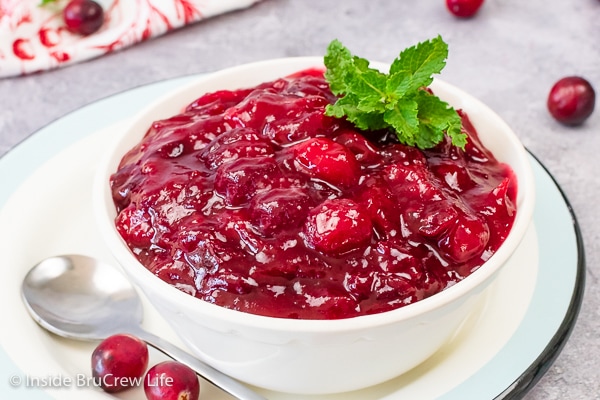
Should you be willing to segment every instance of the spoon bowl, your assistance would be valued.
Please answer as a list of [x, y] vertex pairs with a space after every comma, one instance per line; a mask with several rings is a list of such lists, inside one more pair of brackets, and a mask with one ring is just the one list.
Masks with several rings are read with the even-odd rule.
[[142, 304], [135, 289], [125, 277], [113, 266], [83, 255], [62, 255], [43, 260], [34, 266], [26, 275], [22, 284], [22, 298], [29, 313], [40, 326], [53, 333], [66, 338], [85, 340], [100, 340], [117, 333], [127, 333], [136, 336], [163, 353], [193, 369], [201, 377], [238, 399], [247, 400], [266, 400], [261, 396], [237, 381], [197, 359], [180, 348], [157, 336], [144, 330], [141, 326], [143, 314]]
[[64, 337], [79, 339], [100, 340], [142, 323], [142, 304], [133, 286], [113, 267], [85, 256], [76, 255], [46, 258], [32, 268], [25, 277], [22, 286], [22, 295], [29, 312], [37, 323], [49, 331]]

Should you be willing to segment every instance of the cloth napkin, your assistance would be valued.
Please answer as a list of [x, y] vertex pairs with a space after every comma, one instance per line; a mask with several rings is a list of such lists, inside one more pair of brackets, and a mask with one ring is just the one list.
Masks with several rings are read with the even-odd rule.
[[100, 30], [88, 36], [81, 36], [69, 32], [65, 27], [62, 15], [62, 9], [68, 2], [63, 0], [40, 7], [41, 0], [0, 0], [0, 78], [34, 73], [94, 58], [157, 36], [189, 24], [226, 12], [248, 7], [262, 0], [95, 0], [104, 8], [104, 23]]

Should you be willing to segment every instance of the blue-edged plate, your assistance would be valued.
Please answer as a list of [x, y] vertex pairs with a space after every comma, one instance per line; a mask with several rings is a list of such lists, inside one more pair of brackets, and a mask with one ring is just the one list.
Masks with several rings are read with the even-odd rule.
[[[44, 257], [64, 253], [84, 253], [112, 262], [111, 258], [96, 230], [92, 212], [91, 186], [96, 166], [103, 152], [123, 126], [123, 122], [158, 96], [197, 77], [191, 76], [166, 81], [137, 88], [88, 105], [50, 124], [22, 142], [0, 160], [0, 304], [0, 318], [3, 327], [0, 331], [0, 397], [14, 399], [91, 399], [114, 398], [95, 387], [90, 377], [90, 356], [94, 345], [62, 339], [45, 332], [30, 319], [20, 299], [21, 280], [29, 268]], [[325, 396], [307, 396], [305, 400], [422, 399], [440, 399], [447, 400], [519, 398], [531, 388], [544, 373], [563, 347], [575, 322], [583, 295], [585, 262], [582, 239], [575, 216], [566, 198], [550, 174], [536, 158], [531, 156], [536, 180], [537, 200], [533, 221], [512, 262], [503, 270], [477, 311], [465, 323], [457, 335], [429, 360], [410, 372], [383, 384], [356, 392]], [[145, 327], [177, 343], [177, 337], [146, 301]], [[208, 384], [204, 384], [202, 398], [217, 400], [228, 398]], [[301, 399], [296, 395], [262, 391], [271, 400]], [[141, 388], [134, 388], [123, 396], [128, 399], [144, 399]], [[151, 353], [151, 363], [162, 359], [157, 353]]]

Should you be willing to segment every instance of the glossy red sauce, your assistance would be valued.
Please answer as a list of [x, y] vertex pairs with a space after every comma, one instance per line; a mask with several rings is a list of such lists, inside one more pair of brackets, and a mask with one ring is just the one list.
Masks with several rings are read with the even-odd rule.
[[324, 116], [324, 106], [335, 101], [320, 71], [308, 70], [248, 89], [210, 93], [195, 100], [179, 115], [152, 123], [143, 141], [125, 155], [111, 181], [114, 201], [118, 211], [116, 227], [141, 263], [161, 279], [199, 299], [244, 312], [285, 318], [335, 319], [382, 312], [410, 304], [434, 294], [462, 280], [480, 266], [498, 249], [510, 230], [515, 216], [516, 179], [509, 167], [497, 162], [489, 151], [483, 147], [465, 113], [460, 113], [469, 140], [464, 152], [446, 142], [426, 152], [399, 144], [390, 132], [361, 132], [346, 122]]

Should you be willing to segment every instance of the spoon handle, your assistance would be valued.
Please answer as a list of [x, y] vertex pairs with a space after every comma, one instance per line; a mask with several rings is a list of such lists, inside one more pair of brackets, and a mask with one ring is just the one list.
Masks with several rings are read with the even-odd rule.
[[159, 337], [140, 328], [135, 330], [135, 335], [154, 348], [175, 360], [180, 362], [188, 366], [204, 379], [240, 400], [266, 400], [264, 397], [253, 391], [236, 380], [206, 364], [182, 349]]

